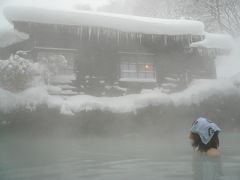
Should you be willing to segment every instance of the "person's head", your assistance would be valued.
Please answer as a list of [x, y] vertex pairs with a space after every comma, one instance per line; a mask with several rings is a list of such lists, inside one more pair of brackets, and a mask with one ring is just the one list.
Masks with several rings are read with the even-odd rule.
[[217, 149], [219, 146], [219, 140], [218, 135], [221, 130], [216, 124], [209, 120], [205, 118], [200, 118], [195, 121], [194, 122], [191, 129], [190, 136], [189, 138], [191, 139], [193, 148], [196, 149], [201, 152], [206, 152], [210, 149], [213, 148]]

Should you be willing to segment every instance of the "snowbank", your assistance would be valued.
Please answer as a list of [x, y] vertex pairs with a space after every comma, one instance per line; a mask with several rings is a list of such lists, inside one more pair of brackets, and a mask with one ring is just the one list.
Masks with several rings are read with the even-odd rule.
[[177, 106], [186, 105], [184, 106], [189, 106], [194, 105], [192, 104], [198, 105], [202, 102], [207, 100], [211, 97], [216, 95], [220, 97], [227, 97], [231, 95], [240, 95], [240, 89], [237, 89], [239, 88], [235, 86], [235, 83], [236, 79], [220, 79], [216, 80], [199, 80], [193, 81], [189, 88], [179, 93], [177, 93], [170, 95], [173, 100], [175, 105]]
[[82, 111], [90, 111], [95, 110], [106, 111], [116, 113], [122, 113], [135, 112], [139, 109], [146, 107], [150, 105], [158, 105], [162, 104], [166, 105], [171, 103], [171, 101], [166, 95], [162, 94], [157, 94], [153, 93], [154, 94], [141, 94], [135, 95], [137, 94], [120, 97], [111, 98], [105, 97], [80, 96], [70, 97], [72, 98], [67, 99], [63, 105], [61, 107], [61, 112], [64, 114], [71, 114], [78, 113]]
[[205, 33], [205, 39], [203, 41], [195, 42], [191, 44], [191, 47], [199, 47], [213, 49], [229, 49], [229, 50], [233, 48], [234, 42], [233, 38], [230, 35], [226, 34], [221, 34]]
[[49, 108], [52, 109], [52, 108], [60, 110], [61, 113], [67, 115], [73, 115], [85, 111], [90, 111], [97, 110], [116, 113], [134, 113], [138, 110], [150, 106], [158, 106], [162, 105], [166, 106], [170, 105], [181, 106], [190, 106], [194, 104], [198, 105], [202, 102], [213, 96], [226, 97], [231, 95], [240, 96], [240, 90], [238, 84], [235, 83], [240, 81], [240, 76], [230, 80], [225, 79], [219, 80], [200, 80], [193, 82], [189, 88], [181, 92], [167, 95], [162, 93], [158, 91], [149, 91], [144, 94], [135, 94], [126, 96], [116, 97], [95, 97], [91, 96], [83, 95], [68, 97], [52, 96], [47, 93], [47, 88], [43, 87], [39, 88], [39, 87], [29, 89], [19, 94], [13, 94], [4, 90], [0, 89], [0, 111], [5, 113], [14, 111], [20, 108], [25, 108], [29, 110], [33, 110], [37, 107], [41, 105], [45, 105]]
[[34, 87], [26, 90], [20, 93], [16, 94], [10, 92], [2, 89], [0, 89], [0, 112], [6, 113], [10, 113], [19, 109], [24, 108], [28, 110], [33, 110], [37, 107], [41, 105], [46, 104], [48, 97], [49, 99], [48, 93], [46, 89], [42, 87], [43, 88], [38, 87]]

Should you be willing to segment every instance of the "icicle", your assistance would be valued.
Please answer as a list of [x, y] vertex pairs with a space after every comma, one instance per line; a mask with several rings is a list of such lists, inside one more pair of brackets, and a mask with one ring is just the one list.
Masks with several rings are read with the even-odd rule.
[[168, 36], [164, 35], [164, 45], [166, 46], [168, 42], [168, 38], [167, 40]]
[[198, 53], [199, 51], [200, 56], [203, 56], [203, 50], [200, 48], [198, 48]]
[[108, 32], [105, 28], [103, 31], [104, 36], [108, 37]]
[[111, 36], [111, 31], [109, 30], [108, 29], [107, 34], [108, 38], [112, 37]]
[[124, 34], [126, 35], [126, 38], [127, 44], [129, 40], [128, 33]]
[[190, 43], [194, 42], [193, 41], [193, 38], [191, 34], [190, 39]]
[[109, 30], [109, 37], [112, 38], [114, 37], [114, 33], [113, 30]]
[[56, 25], [54, 25], [55, 32], [58, 32], [58, 26]]
[[214, 53], [214, 49], [212, 49], [211, 52], [210, 56], [212, 56]]
[[141, 34], [139, 34], [140, 45], [142, 45], [142, 39], [143, 35]]
[[176, 42], [179, 43], [179, 36], [177, 34], [175, 37]]
[[118, 30], [117, 35], [117, 42], [119, 46], [120, 43], [120, 32]]
[[100, 42], [100, 29], [98, 27], [97, 32], [98, 42]]
[[80, 36], [80, 30], [78, 26], [76, 32], [78, 39]]
[[77, 27], [76, 33], [77, 37], [79, 37], [80, 33], [79, 27]]
[[131, 33], [131, 39], [134, 40], [134, 35], [135, 34]]
[[83, 39], [83, 27], [81, 25], [80, 30], [80, 38]]
[[109, 32], [110, 36], [110, 38], [114, 38], [115, 35], [113, 30], [110, 30], [110, 34]]
[[184, 41], [184, 35], [180, 35], [180, 39], [183, 43]]
[[31, 23], [29, 21], [28, 26], [28, 27], [31, 32]]
[[152, 33], [151, 37], [153, 43], [154, 40], [154, 35]]
[[91, 40], [92, 30], [91, 26], [88, 30], [89, 40]]
[[67, 27], [68, 34], [69, 32], [71, 35], [71, 27]]
[[191, 44], [191, 40], [189, 36], [187, 38], [188, 44]]
[[76, 27], [74, 25], [72, 28], [72, 34], [76, 35], [77, 34], [76, 29]]
[[63, 25], [60, 25], [61, 31], [62, 33], [63, 31]]

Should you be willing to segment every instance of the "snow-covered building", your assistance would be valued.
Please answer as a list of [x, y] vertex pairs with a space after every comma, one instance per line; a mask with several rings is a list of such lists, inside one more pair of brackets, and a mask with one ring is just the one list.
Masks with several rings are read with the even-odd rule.
[[[52, 59], [59, 59], [64, 65], [60, 72], [72, 73], [76, 73], [76, 80], [72, 83], [82, 92], [92, 93], [99, 92], [106, 95], [106, 91], [115, 91], [124, 92], [128, 90], [134, 92], [144, 89], [157, 87], [166, 90], [171, 90], [176, 91], [184, 88], [193, 79], [209, 79], [216, 78], [216, 73], [214, 61], [216, 55], [228, 52], [229, 48], [225, 46], [220, 46], [218, 42], [218, 37], [214, 39], [214, 46], [208, 46], [205, 32], [203, 23], [198, 21], [188, 20], [172, 20], [132, 16], [97, 12], [81, 11], [70, 11], [55, 9], [12, 5], [5, 8], [3, 12], [6, 19], [13, 25], [15, 34], [15, 41], [10, 40], [5, 38], [0, 44], [1, 45], [0, 54], [7, 56], [19, 50], [28, 52], [32, 59], [36, 61], [49, 61]], [[221, 45], [226, 43], [221, 39]]]

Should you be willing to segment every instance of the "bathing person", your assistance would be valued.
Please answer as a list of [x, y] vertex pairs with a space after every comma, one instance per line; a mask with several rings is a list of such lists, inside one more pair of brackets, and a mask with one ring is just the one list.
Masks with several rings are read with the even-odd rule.
[[218, 135], [221, 130], [216, 124], [209, 120], [205, 118], [200, 118], [195, 121], [194, 122], [192, 126], [189, 138], [190, 138], [194, 151], [193, 160], [193, 179], [196, 180], [222, 180], [223, 176], [222, 177], [221, 159], [219, 147], [219, 139]]

